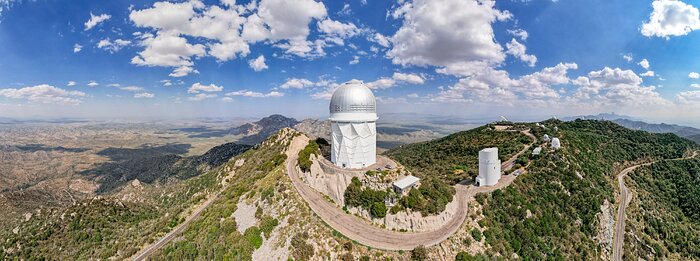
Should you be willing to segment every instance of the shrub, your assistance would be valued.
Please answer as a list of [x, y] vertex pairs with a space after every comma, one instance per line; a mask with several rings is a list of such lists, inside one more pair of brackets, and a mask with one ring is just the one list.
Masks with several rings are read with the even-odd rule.
[[309, 260], [314, 254], [314, 247], [306, 242], [308, 238], [308, 232], [303, 232], [295, 235], [291, 240], [291, 244], [294, 249], [292, 252], [292, 256], [293, 256], [295, 260]]
[[382, 202], [374, 202], [372, 206], [370, 212], [370, 214], [374, 217], [382, 218], [386, 216], [387, 209], [386, 205]]
[[482, 234], [479, 229], [475, 228], [474, 227], [471, 231], [471, 234], [475, 241], [480, 242], [482, 238]]
[[428, 252], [426, 247], [422, 245], [420, 245], [418, 246], [412, 250], [411, 254], [411, 258], [414, 260], [428, 260]]
[[315, 141], [309, 141], [308, 145], [302, 150], [298, 153], [298, 164], [302, 171], [306, 172], [310, 171], [310, 168], [312, 164], [312, 163], [310, 159], [311, 154], [318, 155], [319, 151], [319, 146], [317, 142]]

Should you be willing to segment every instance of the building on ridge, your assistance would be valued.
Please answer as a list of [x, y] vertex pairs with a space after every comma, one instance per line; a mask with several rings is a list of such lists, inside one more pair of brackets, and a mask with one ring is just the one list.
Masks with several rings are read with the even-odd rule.
[[476, 186], [492, 186], [497, 184], [501, 177], [501, 162], [498, 156], [498, 148], [486, 148], [479, 151], [479, 173], [476, 179]]
[[329, 105], [331, 126], [331, 160], [337, 167], [355, 169], [368, 167], [376, 162], [376, 121], [378, 118], [376, 112], [376, 100], [371, 90], [361, 81], [354, 80], [343, 84], [334, 91]]

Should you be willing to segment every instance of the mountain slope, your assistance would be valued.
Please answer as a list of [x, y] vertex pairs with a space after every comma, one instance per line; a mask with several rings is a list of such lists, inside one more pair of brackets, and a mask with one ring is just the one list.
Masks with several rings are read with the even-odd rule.
[[130, 149], [112, 148], [104, 150], [98, 154], [107, 155], [114, 161], [106, 163], [82, 173], [99, 181], [100, 185], [98, 189], [99, 193], [109, 192], [133, 180], [137, 179], [142, 182], [151, 183], [158, 181], [163, 182], [171, 178], [184, 179], [190, 178], [220, 166], [231, 158], [248, 150], [252, 146], [233, 143], [227, 143], [213, 148], [202, 155], [187, 157], [171, 154], [175, 150], [171, 149], [160, 150], [150, 149]]
[[[559, 126], [560, 132], [555, 135], [562, 138], [562, 149], [555, 151], [547, 151], [539, 158], [532, 160], [528, 173], [518, 178], [509, 188], [476, 198], [483, 208], [483, 218], [478, 223], [490, 248], [485, 252], [489, 255], [515, 256], [532, 259], [610, 259], [612, 239], [607, 232], [609, 219], [603, 218], [611, 213], [607, 206], [615, 202], [614, 174], [632, 162], [677, 158], [697, 147], [694, 143], [671, 134], [656, 134], [630, 130], [609, 121], [583, 121], [563, 122], [552, 120], [544, 123], [548, 126]], [[534, 128], [534, 132], [541, 136], [546, 130]]]

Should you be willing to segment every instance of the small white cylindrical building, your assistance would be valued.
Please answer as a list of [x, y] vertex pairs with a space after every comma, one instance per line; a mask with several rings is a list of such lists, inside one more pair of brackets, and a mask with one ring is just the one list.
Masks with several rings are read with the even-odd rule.
[[335, 90], [331, 99], [330, 106], [330, 116], [332, 136], [331, 156], [331, 160], [336, 166], [344, 168], [362, 168], [370, 166], [376, 162], [376, 121], [378, 118], [376, 112], [376, 100], [371, 90], [360, 81], [355, 80], [345, 83]]
[[498, 156], [498, 148], [486, 148], [479, 151], [479, 173], [476, 179], [477, 186], [492, 186], [497, 184], [500, 179], [501, 175], [501, 162]]
[[556, 137], [551, 140], [551, 148], [554, 149], [558, 149], [562, 146], [561, 145], [559, 138], [556, 138]]

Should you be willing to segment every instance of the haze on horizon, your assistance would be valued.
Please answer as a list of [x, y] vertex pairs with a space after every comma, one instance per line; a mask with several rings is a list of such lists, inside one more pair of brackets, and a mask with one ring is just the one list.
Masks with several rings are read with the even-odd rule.
[[362, 80], [375, 91], [379, 113], [416, 113], [479, 119], [504, 115], [511, 119], [539, 119], [613, 112], [651, 121], [700, 126], [700, 39], [700, 12], [693, 2], [665, 0], [645, 1], [491, 1], [487, 0], [341, 1], [289, 0], [233, 1], [94, 1], [0, 0], [0, 117], [21, 118], [140, 118], [259, 117], [275, 113], [301, 118], [326, 116], [329, 96], [338, 84], [354, 79]]

